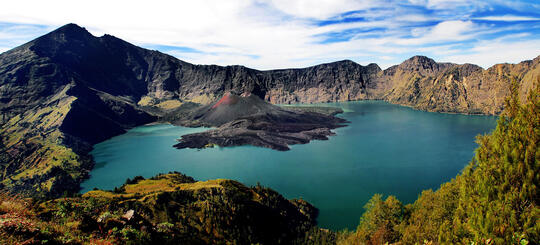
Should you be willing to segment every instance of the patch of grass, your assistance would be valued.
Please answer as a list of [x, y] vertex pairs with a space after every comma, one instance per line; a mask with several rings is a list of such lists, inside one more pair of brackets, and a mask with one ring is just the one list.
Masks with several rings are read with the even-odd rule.
[[199, 95], [189, 98], [187, 101], [200, 104], [209, 104], [216, 100], [216, 96], [213, 94], [201, 94], [203, 95]]
[[155, 105], [156, 101], [156, 99], [149, 96], [143, 96], [139, 101], [137, 104], [140, 106], [151, 106]]
[[133, 195], [119, 194], [108, 191], [98, 190], [93, 190], [83, 194], [83, 197], [88, 198], [105, 198], [109, 199], [118, 198], [131, 198], [135, 196]]
[[63, 232], [69, 230], [65, 227], [54, 223], [44, 221], [39, 218], [34, 210], [34, 205], [32, 199], [27, 199], [5, 193], [0, 193], [0, 244], [36, 244], [44, 242], [44, 241], [55, 244], [60, 242], [63, 238]]
[[[22, 178], [31, 178], [49, 171], [56, 166], [68, 170], [74, 170], [80, 167], [79, 157], [73, 150], [62, 145], [55, 144], [51, 142], [43, 140], [34, 140], [35, 143], [41, 146], [26, 159], [30, 160], [28, 163], [32, 168], [22, 168], [14, 174], [12, 175], [12, 179], [16, 180]], [[80, 173], [70, 171], [73, 177], [77, 177]]]
[[172, 99], [174, 100], [169, 100], [163, 101], [159, 103], [156, 105], [155, 106], [165, 110], [169, 110], [174, 109], [179, 107], [183, 104], [181, 101]]
[[151, 179], [143, 180], [139, 181], [138, 183], [124, 186], [125, 193], [132, 193], [147, 194], [157, 192], [169, 192], [179, 190], [196, 190], [206, 188], [223, 188], [222, 183], [226, 181], [222, 179], [203, 181], [192, 183], [176, 183], [169, 177], [166, 177], [155, 180]]

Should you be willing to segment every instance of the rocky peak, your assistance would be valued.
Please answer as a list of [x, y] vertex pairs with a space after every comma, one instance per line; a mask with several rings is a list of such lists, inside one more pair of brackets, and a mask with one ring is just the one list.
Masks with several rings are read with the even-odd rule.
[[466, 64], [461, 65], [460, 68], [463, 75], [464, 76], [469, 76], [475, 73], [481, 73], [484, 69], [481, 67], [477, 65], [473, 64], [466, 63]]
[[366, 66], [366, 70], [367, 70], [373, 73], [377, 73], [383, 70], [375, 63], [371, 63]]
[[538, 56], [532, 60], [533, 64], [535, 65], [540, 63], [540, 55]]
[[417, 72], [423, 75], [424, 75], [435, 72], [439, 70], [439, 64], [432, 59], [425, 56], [414, 56], [401, 63], [397, 68], [404, 71], [409, 72]]
[[75, 24], [67, 24], [37, 39], [36, 41], [41, 41], [42, 42], [46, 40], [50, 41], [54, 41], [59, 43], [76, 42], [87, 41], [91, 39], [96, 38], [84, 28], [79, 26]]
[[359, 64], [351, 60], [347, 59], [345, 60], [337, 61], [335, 62], [327, 63], [327, 65], [334, 66], [360, 66]]
[[406, 63], [419, 64], [417, 65], [424, 64], [429, 65], [436, 64], [436, 62], [432, 59], [428, 57], [420, 55], [416, 55], [408, 59], [403, 62], [402, 63], [402, 64]]
[[61, 27], [50, 33], [51, 34], [63, 34], [71, 37], [84, 36], [92, 36], [85, 28], [73, 23], [69, 23]]
[[96, 42], [97, 38], [95, 37], [85, 29], [75, 24], [67, 24], [47, 34], [32, 41], [30, 49], [40, 56], [44, 56], [53, 58], [57, 58], [63, 54], [76, 54], [87, 51], [87, 48], [92, 45], [92, 42]]
[[336, 63], [351, 64], [357, 64], [357, 63], [351, 60], [347, 59], [346, 59], [344, 60], [343, 60], [335, 62]]

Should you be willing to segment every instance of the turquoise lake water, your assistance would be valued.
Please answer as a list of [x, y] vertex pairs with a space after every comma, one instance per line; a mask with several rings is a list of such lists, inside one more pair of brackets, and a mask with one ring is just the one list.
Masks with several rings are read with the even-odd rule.
[[89, 180], [82, 183], [83, 193], [96, 187], [102, 189], [112, 189], [123, 184], [126, 179], [139, 175], [151, 177], [159, 173], [178, 171], [200, 180], [223, 178], [234, 179], [250, 186], [258, 183], [273, 188], [288, 198], [303, 198], [320, 209], [318, 221], [321, 227], [333, 229], [355, 229], [363, 212], [363, 206], [374, 194], [395, 195], [404, 203], [412, 203], [422, 190], [434, 188], [456, 176], [472, 158], [476, 147], [475, 136], [490, 132], [496, 126], [496, 117], [432, 113], [419, 111], [378, 101], [363, 101], [359, 102], [331, 103], [325, 105], [342, 107], [345, 113], [338, 115], [352, 122], [348, 126], [334, 130], [338, 134], [325, 141], [314, 141], [304, 145], [292, 145], [290, 151], [284, 152], [250, 146], [198, 150], [194, 149], [175, 150], [172, 146], [181, 135], [206, 130], [201, 128], [187, 128], [168, 125], [153, 125], [137, 127], [124, 134], [95, 145], [91, 153], [97, 162]]

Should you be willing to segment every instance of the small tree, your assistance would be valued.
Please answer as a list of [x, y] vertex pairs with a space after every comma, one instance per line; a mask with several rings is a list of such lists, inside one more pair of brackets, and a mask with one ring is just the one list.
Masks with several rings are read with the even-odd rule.
[[540, 148], [540, 88], [537, 84], [528, 97], [528, 103], [521, 105], [519, 101], [517, 83], [513, 82], [511, 95], [506, 101], [505, 110], [498, 121], [498, 125], [491, 135], [479, 136], [477, 140], [479, 147], [476, 151], [476, 156], [463, 173], [464, 183], [461, 189], [460, 201], [455, 226], [460, 227], [465, 231], [463, 239], [509, 244], [515, 242], [517, 236], [521, 240], [539, 241], [540, 227], [540, 216], [539, 201], [537, 185], [540, 180]]
[[401, 202], [393, 196], [389, 196], [386, 200], [382, 201], [382, 195], [376, 193], [365, 206], [366, 211], [362, 216], [356, 234], [356, 238], [363, 242], [370, 244], [383, 244], [386, 242], [395, 242], [400, 239], [400, 235], [396, 227], [401, 223], [404, 216], [404, 208]]

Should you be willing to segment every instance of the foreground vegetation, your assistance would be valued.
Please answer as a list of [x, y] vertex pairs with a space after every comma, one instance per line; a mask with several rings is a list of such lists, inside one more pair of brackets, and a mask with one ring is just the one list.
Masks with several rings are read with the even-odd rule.
[[43, 243], [58, 244], [185, 244], [250, 244], [254, 243], [273, 244], [301, 243], [304, 238], [304, 234], [314, 227], [318, 210], [303, 200], [287, 200], [273, 190], [259, 186], [249, 188], [235, 181], [229, 180], [214, 180], [199, 182], [179, 173], [162, 174], [147, 180], [139, 176], [113, 191], [93, 190], [81, 196], [61, 198], [38, 203], [4, 194], [0, 205], [0, 244], [39, 244]]

